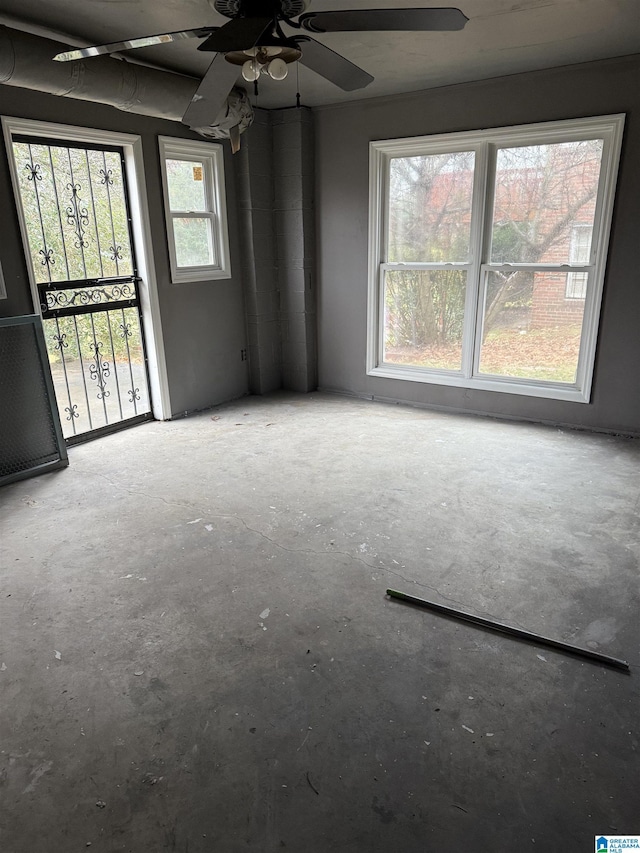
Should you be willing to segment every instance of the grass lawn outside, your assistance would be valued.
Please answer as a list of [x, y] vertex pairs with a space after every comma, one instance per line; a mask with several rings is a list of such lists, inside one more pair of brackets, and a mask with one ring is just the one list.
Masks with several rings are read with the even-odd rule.
[[[489, 333], [483, 345], [480, 363], [480, 373], [509, 377], [568, 383], [575, 383], [581, 333], [580, 326], [528, 330], [510, 329], [498, 329]], [[461, 346], [459, 341], [445, 344], [419, 347], [386, 348], [384, 363], [456, 371], [461, 371]]]

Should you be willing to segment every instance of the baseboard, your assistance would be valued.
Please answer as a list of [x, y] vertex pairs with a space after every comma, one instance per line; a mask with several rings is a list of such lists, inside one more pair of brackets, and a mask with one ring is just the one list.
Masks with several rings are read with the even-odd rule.
[[553, 427], [561, 429], [630, 438], [640, 438], [640, 432], [603, 428], [544, 419], [537, 419], [519, 416], [493, 413], [470, 409], [444, 406], [419, 402], [408, 401], [390, 397], [355, 392], [341, 389], [322, 386], [318, 388], [318, 392], [393, 405], [403, 406], [446, 414], [465, 415], [515, 423], [533, 424]]

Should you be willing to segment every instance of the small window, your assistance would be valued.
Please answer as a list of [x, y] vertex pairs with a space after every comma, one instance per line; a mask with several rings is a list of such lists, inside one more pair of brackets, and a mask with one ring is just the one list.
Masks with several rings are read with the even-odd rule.
[[[590, 258], [592, 233], [593, 229], [591, 224], [578, 224], [573, 226], [571, 234], [570, 253], [570, 263], [576, 265], [589, 265]], [[574, 272], [567, 275], [565, 298], [584, 300], [586, 296], [588, 273], [584, 272]]]
[[168, 242], [173, 283], [178, 283], [231, 278], [227, 225], [222, 146], [210, 143], [159, 137]]

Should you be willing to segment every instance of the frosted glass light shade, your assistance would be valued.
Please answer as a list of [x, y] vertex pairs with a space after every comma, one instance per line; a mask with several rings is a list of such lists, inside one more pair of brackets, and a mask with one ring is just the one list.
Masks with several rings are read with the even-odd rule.
[[249, 60], [242, 65], [242, 77], [248, 82], [254, 82], [259, 78], [261, 70], [261, 65], [255, 58]]
[[268, 66], [268, 73], [271, 78], [278, 81], [286, 78], [288, 74], [288, 67], [286, 63], [283, 59], [277, 58], [271, 61]]

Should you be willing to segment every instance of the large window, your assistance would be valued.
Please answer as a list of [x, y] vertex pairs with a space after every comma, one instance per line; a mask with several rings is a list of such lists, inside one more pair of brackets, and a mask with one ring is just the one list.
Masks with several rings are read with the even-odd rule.
[[607, 247], [623, 125], [622, 115], [486, 131], [371, 143], [370, 276], [368, 371], [372, 375], [588, 402], [590, 392]]
[[217, 144], [159, 137], [167, 229], [172, 278], [173, 283], [227, 278], [231, 276], [228, 241], [222, 146]]

